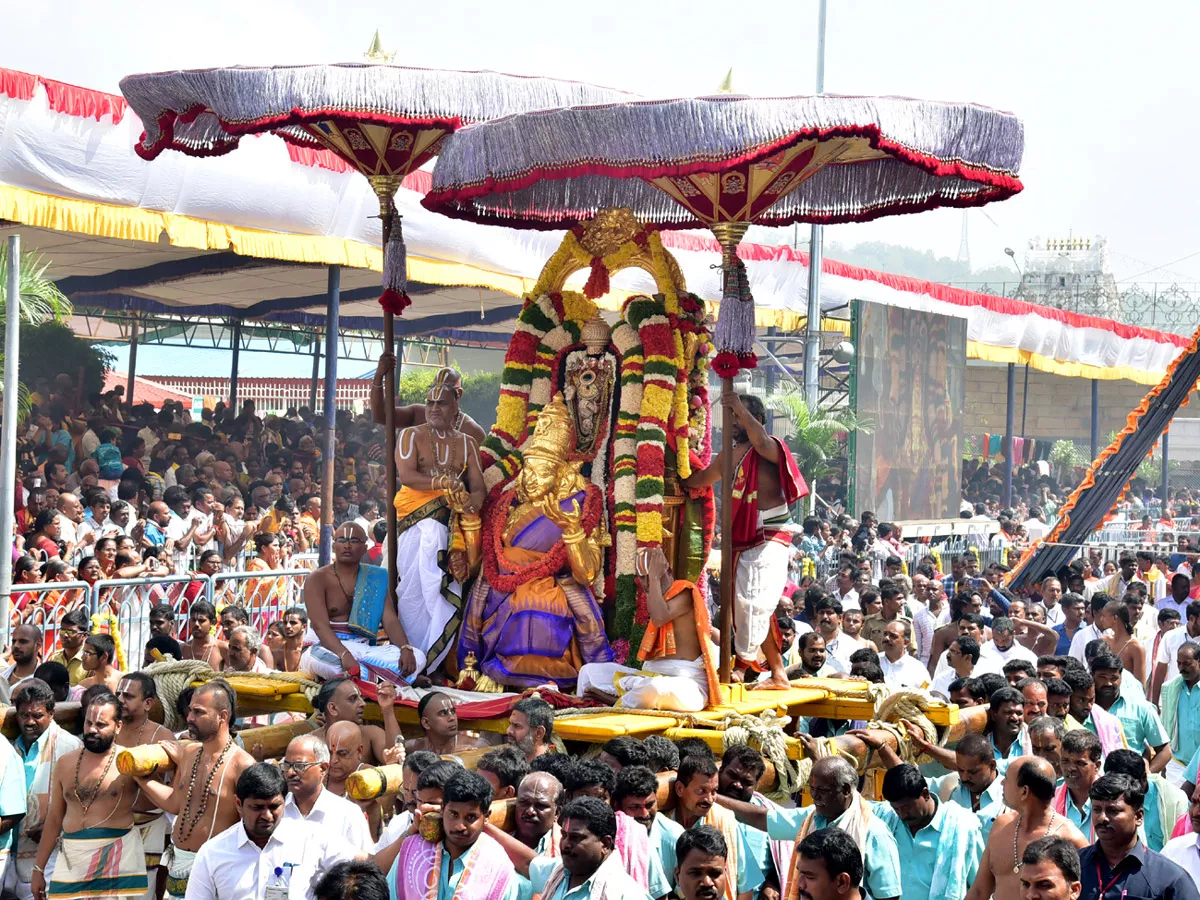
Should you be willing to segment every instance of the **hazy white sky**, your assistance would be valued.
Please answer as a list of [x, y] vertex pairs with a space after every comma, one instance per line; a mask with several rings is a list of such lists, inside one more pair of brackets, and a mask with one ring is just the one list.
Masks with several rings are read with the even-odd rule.
[[[1118, 279], [1200, 281], [1200, 174], [1193, 149], [1200, 137], [1200, 84], [1195, 75], [1200, 4], [1151, 0], [1136, 3], [1009, 0], [1005, 3], [829, 0], [826, 91], [971, 101], [1016, 112], [1025, 122], [1024, 194], [969, 214], [971, 258], [976, 267], [1006, 263], [1005, 245], [1021, 251], [1033, 235], [1107, 235]], [[0, 4], [0, 65], [113, 92], [124, 73], [176, 68], [359, 60], [377, 26], [398, 63], [432, 67], [481, 68], [582, 79], [657, 96], [709, 93], [732, 66], [738, 92], [779, 95], [810, 92], [815, 84], [816, 0], [760, 0], [752, 3], [662, 0], [597, 5], [525, 0], [513, 2], [378, 0], [211, 0], [191, 2], [3, 0]], [[846, 244], [885, 239], [953, 257], [958, 251], [962, 213], [948, 210], [829, 229], [828, 238]]]

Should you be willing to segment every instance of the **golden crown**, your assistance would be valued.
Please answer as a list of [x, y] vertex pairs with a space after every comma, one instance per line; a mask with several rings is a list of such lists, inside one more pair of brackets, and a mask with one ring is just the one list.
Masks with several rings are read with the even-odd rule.
[[527, 440], [522, 448], [522, 458], [541, 458], [556, 461], [563, 461], [568, 458], [571, 442], [570, 418], [561, 392], [556, 392], [551, 402], [538, 413], [537, 420], [533, 433]]

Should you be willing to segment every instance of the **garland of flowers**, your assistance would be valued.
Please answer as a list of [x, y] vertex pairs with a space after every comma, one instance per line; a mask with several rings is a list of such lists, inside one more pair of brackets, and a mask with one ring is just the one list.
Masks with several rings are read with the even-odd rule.
[[[613, 443], [613, 463], [612, 474], [616, 563], [614, 584], [615, 608], [612, 633], [619, 638], [631, 637], [634, 632], [638, 595], [635, 573], [637, 541], [636, 495], [638, 478], [637, 457], [637, 432], [643, 393], [643, 359], [639, 335], [635, 328], [623, 317], [612, 332], [612, 342], [621, 356], [620, 386], [621, 392]], [[629, 646], [635, 648], [639, 645], [630, 639]]]
[[126, 671], [126, 661], [119, 626], [119, 618], [111, 612], [96, 612], [91, 618], [93, 633], [108, 633], [114, 643], [114, 658], [112, 662], [113, 666], [121, 671]]
[[[553, 577], [567, 565], [566, 542], [561, 538], [536, 562], [515, 569], [507, 573], [501, 571], [500, 562], [503, 552], [503, 535], [506, 523], [506, 511], [512, 507], [517, 492], [516, 488], [504, 489], [498, 484], [490, 493], [488, 501], [488, 523], [483, 542], [483, 573], [490, 587], [505, 593], [512, 593], [521, 585], [535, 578]], [[595, 485], [587, 484], [580, 525], [589, 535], [601, 521], [603, 495]]]

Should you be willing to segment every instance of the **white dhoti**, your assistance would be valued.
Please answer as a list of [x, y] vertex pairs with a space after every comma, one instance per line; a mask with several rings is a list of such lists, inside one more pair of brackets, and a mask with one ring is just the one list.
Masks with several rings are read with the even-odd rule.
[[757, 661], [761, 647], [767, 636], [788, 578], [789, 545], [776, 541], [768, 540], [742, 552], [739, 556], [736, 569], [734, 607], [734, 651], [740, 659], [750, 662]]
[[134, 828], [138, 831], [144, 850], [147, 869], [152, 870], [161, 865], [162, 857], [165, 852], [170, 832], [170, 824], [165, 813], [150, 813], [134, 812]]
[[[418, 671], [437, 669], [455, 644], [458, 623], [456, 619], [462, 608], [462, 588], [458, 582], [451, 580], [446, 584], [447, 575], [439, 564], [449, 548], [449, 528], [431, 517], [415, 522], [397, 537], [397, 597], [399, 618], [410, 643], [421, 650], [427, 658], [427, 664], [419, 666]], [[442, 592], [445, 588], [459, 600], [456, 605], [447, 600]]]
[[[343, 632], [334, 623], [333, 628], [344, 648], [364, 670], [361, 677], [373, 676], [376, 680], [386, 680], [398, 684], [408, 684], [410, 680], [400, 676], [400, 648], [393, 645], [372, 645], [365, 640]], [[326, 680], [347, 675], [337, 654], [316, 643], [302, 654], [299, 670], [320, 680]], [[413, 647], [416, 660], [416, 669], [413, 677], [425, 668], [425, 655], [419, 647]]]
[[162, 862], [168, 868], [166, 887], [166, 896], [172, 900], [185, 900], [187, 884], [198, 852], [181, 850], [170, 844], [162, 858]]
[[695, 712], [705, 709], [708, 699], [707, 679], [702, 656], [693, 661], [674, 659], [659, 659], [646, 661], [641, 670], [613, 663], [587, 663], [580, 669], [577, 685], [577, 695], [582, 696], [588, 687], [619, 695], [618, 705], [628, 708], [668, 710], [682, 712]]

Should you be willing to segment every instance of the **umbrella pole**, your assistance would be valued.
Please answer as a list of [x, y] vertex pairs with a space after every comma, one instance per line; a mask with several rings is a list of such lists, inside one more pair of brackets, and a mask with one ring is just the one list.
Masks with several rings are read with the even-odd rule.
[[[398, 580], [396, 553], [397, 531], [397, 516], [394, 501], [398, 489], [395, 453], [396, 439], [396, 425], [395, 408], [396, 388], [395, 367], [389, 367], [384, 374], [385, 428], [387, 437], [385, 451], [387, 533], [386, 556], [389, 597], [395, 599]], [[375, 176], [368, 178], [380, 201], [380, 216], [382, 228], [382, 245], [385, 255], [396, 214], [394, 197], [401, 180], [393, 176]], [[384, 336], [383, 343], [385, 348], [395, 348], [394, 315], [385, 309], [383, 314]]]
[[[735, 577], [733, 556], [732, 527], [733, 437], [731, 417], [726, 409], [722, 406], [721, 479], [721, 530], [720, 627], [720, 645], [719, 682], [729, 685], [732, 672], [733, 601]], [[732, 390], [734, 381], [730, 378], [721, 378], [723, 392]]]
[[[721, 478], [721, 526], [720, 633], [719, 681], [724, 684], [730, 684], [733, 662], [732, 636], [734, 616], [733, 608], [735, 579], [734, 554], [732, 535], [732, 484], [734, 477], [733, 452], [733, 419], [722, 404]], [[731, 287], [730, 279], [737, 279], [737, 247], [748, 228], [747, 222], [717, 222], [710, 227], [722, 248], [723, 302], [738, 302], [727, 298], [739, 293]], [[722, 377], [722, 392], [733, 392], [733, 382], [731, 377]], [[751, 337], [753, 326], [751, 319]]]

